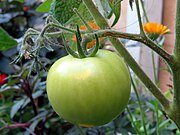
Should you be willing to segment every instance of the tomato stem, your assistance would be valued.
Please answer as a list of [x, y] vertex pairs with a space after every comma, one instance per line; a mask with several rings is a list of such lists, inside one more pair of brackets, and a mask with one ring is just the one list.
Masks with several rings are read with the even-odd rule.
[[[95, 33], [96, 43], [96, 45], [92, 47], [92, 49], [88, 51], [90, 57], [91, 57], [95, 56], [99, 48], [99, 42], [98, 37]], [[92, 51], [91, 52], [91, 50], [92, 50]]]
[[62, 37], [65, 48], [68, 54], [69, 54], [76, 58], [79, 58], [79, 55], [68, 45], [66, 43], [64, 34], [62, 34]]
[[76, 51], [72, 49], [67, 45], [66, 46], [65, 39], [65, 38], [63, 34], [62, 33], [63, 37], [63, 41], [66, 49], [69, 54], [76, 58], [83, 58], [90, 57], [94, 57], [98, 51], [99, 47], [99, 43], [98, 36], [96, 34], [94, 35], [96, 40], [96, 42], [95, 46], [94, 46], [88, 50], [87, 49], [86, 44], [87, 46], [87, 40], [86, 40], [87, 38], [83, 38], [86, 39], [84, 40], [82, 41], [81, 35], [78, 25], [77, 26], [76, 38], [77, 44], [77, 49], [78, 53], [74, 52]]
[[97, 34], [98, 37], [114, 37], [119, 38], [128, 39], [140, 42], [144, 44], [145, 45], [150, 48], [163, 58], [169, 65], [174, 65], [175, 61], [172, 55], [167, 52], [167, 51], [163, 49], [155, 42], [149, 38], [145, 36], [139, 35], [141, 34], [137, 34], [125, 33], [116, 31], [108, 29], [103, 29], [105, 30], [100, 30], [95, 32], [91, 34], [92, 33], [88, 33], [89, 36], [92, 36], [94, 33]]
[[78, 55], [79, 53], [79, 58], [85, 58], [86, 57], [85, 53], [84, 53], [82, 48], [81, 43], [82, 40], [80, 31], [78, 25], [77, 26], [77, 31], [76, 35], [77, 47]]

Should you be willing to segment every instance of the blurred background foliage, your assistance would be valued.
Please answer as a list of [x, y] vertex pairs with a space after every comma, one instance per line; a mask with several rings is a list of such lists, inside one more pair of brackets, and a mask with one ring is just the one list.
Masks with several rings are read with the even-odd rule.
[[[54, 61], [66, 55], [66, 51], [62, 48], [55, 46], [52, 47], [54, 51], [50, 51], [46, 48], [41, 48], [39, 56], [41, 61], [27, 60], [23, 59], [15, 64], [8, 64], [17, 56], [22, 40], [24, 34], [27, 29], [31, 27], [40, 30], [44, 24], [44, 20], [48, 13], [39, 13], [35, 11], [49, 10], [49, 6], [52, 1], [48, 0], [45, 5], [41, 5], [37, 10], [37, 7], [42, 3], [35, 0], [28, 1], [18, 0], [15, 1], [9, 0], [0, 1], [0, 134], [3, 135], [46, 135], [62, 134], [69, 135], [76, 135], [80, 134], [79, 128], [72, 124], [60, 118], [53, 110], [49, 103], [46, 92], [46, 81], [47, 71]], [[138, 133], [143, 135], [147, 133], [151, 135], [163, 134], [170, 135], [180, 134], [175, 125], [165, 114], [156, 100], [150, 96], [141, 95], [140, 98], [142, 109], [137, 105], [139, 104], [136, 93], [132, 92], [129, 104], [126, 110], [117, 118], [113, 121], [101, 127], [87, 128], [82, 128], [85, 134], [90, 135], [111, 135], [116, 134], [129, 135]], [[72, 22], [77, 22], [80, 20], [75, 16], [71, 17], [67, 16], [70, 18], [60, 23], [72, 24]], [[141, 82], [135, 77], [133, 77], [135, 84], [135, 88]], [[77, 8], [84, 9], [83, 5], [75, 5]], [[143, 111], [144, 126], [142, 122], [142, 110]], [[57, 8], [56, 4], [53, 8]], [[41, 63], [44, 67], [40, 67]]]

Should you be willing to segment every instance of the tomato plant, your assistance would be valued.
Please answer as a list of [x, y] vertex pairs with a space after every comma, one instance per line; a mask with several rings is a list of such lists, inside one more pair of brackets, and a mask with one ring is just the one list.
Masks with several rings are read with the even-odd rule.
[[[31, 69], [35, 68], [39, 75], [39, 69], [45, 69], [50, 65], [44, 66], [39, 53], [42, 47], [46, 47], [49, 51], [53, 51], [52, 45], [53, 46], [65, 48], [60, 42], [63, 37], [70, 39], [74, 36], [75, 40], [79, 44], [76, 49], [69, 40], [68, 42], [69, 48], [65, 46], [67, 51], [71, 52], [71, 59], [80, 61], [93, 60], [99, 58], [101, 59], [100, 64], [103, 57], [98, 57], [103, 55], [98, 55], [98, 46], [92, 47], [97, 42], [97, 38], [102, 39], [109, 40], [108, 44], [112, 44], [115, 50], [121, 55], [132, 70], [147, 88], [158, 100], [161, 104], [164, 112], [163, 115], [167, 116], [174, 121], [180, 129], [180, 98], [179, 93], [180, 87], [179, 83], [180, 79], [180, 52], [178, 51], [180, 47], [180, 38], [178, 34], [180, 29], [180, 17], [179, 19], [180, 8], [177, 6], [176, 32], [175, 30], [176, 37], [173, 54], [167, 53], [160, 45], [164, 39], [160, 40], [162, 35], [169, 33], [169, 29], [165, 26], [150, 22], [146, 13], [143, 1], [142, 0], [140, 5], [138, 0], [130, 0], [129, 2], [132, 10], [133, 8], [133, 2], [136, 6], [137, 16], [139, 24], [139, 34], [120, 32], [113, 28], [113, 27], [118, 21], [121, 15], [121, 1], [112, 0], [110, 1], [106, 0], [102, 2], [89, 0], [80, 0], [56, 1], [48, 0], [44, 6], [44, 4], [39, 7], [37, 11], [44, 11], [44, 7], [46, 7], [45, 12], [50, 9], [50, 15], [46, 18], [45, 25], [40, 32], [31, 28], [25, 33], [19, 53], [18, 57], [13, 62], [17, 62], [24, 56], [25, 59], [32, 59], [33, 61]], [[116, 92], [117, 86], [114, 80], [119, 80], [116, 78], [117, 72], [112, 71], [116, 68], [111, 66], [111, 70], [104, 65], [96, 65], [91, 67], [88, 63], [77, 65], [72, 61], [59, 71], [59, 65], [53, 70], [57, 71], [47, 80], [52, 80], [46, 84], [48, 84], [49, 98], [53, 107], [58, 114], [65, 119], [75, 124], [87, 126], [95, 126], [105, 124], [116, 116], [121, 110], [118, 110], [125, 101], [122, 97], [118, 100], [116, 96], [120, 95], [119, 93], [113, 94]], [[122, 38], [138, 41], [146, 45], [159, 55], [165, 62], [170, 70], [169, 71], [172, 75], [172, 85], [171, 100], [162, 92], [158, 85], [157, 75], [155, 69], [154, 61], [153, 63], [155, 81], [153, 82], [146, 74], [139, 65], [129, 53]], [[137, 96], [139, 108], [140, 108], [141, 122], [143, 126], [140, 127], [135, 118], [131, 114], [131, 110], [127, 109], [132, 126], [136, 130], [137, 134], [152, 134], [152, 130], [148, 131], [151, 127], [146, 121], [144, 112], [148, 113], [142, 106], [135, 84], [134, 85], [135, 95]], [[153, 131], [160, 135], [160, 129], [162, 126], [159, 121], [159, 117], [158, 104], [155, 104], [156, 122], [157, 126]], [[33, 106], [35, 117], [38, 113], [36, 105], [32, 99], [32, 91], [28, 90], [31, 92], [26, 94], [30, 97]], [[140, 10], [140, 6], [141, 4], [145, 16], [147, 25], [142, 23], [142, 18]], [[84, 23], [84, 28], [76, 31], [74, 26]], [[97, 24], [98, 29], [93, 28], [88, 22], [91, 21]], [[115, 18], [111, 26], [109, 24], [109, 20], [112, 16], [113, 14]], [[117, 87], [120, 89], [125, 83], [121, 80], [123, 83]], [[180, 5], [180, 0], [178, 0], [176, 5]], [[154, 59], [154, 55], [152, 51], [152, 62]], [[68, 62], [70, 58], [62, 59]], [[66, 74], [62, 72], [67, 67]], [[117, 100], [121, 104], [119, 105], [115, 104]], [[92, 43], [92, 46], [88, 47], [88, 43]], [[63, 66], [64, 61], [58, 63]], [[112, 94], [108, 93], [111, 88]], [[100, 47], [105, 47], [102, 43]], [[50, 74], [55, 71], [50, 70]], [[80, 37], [80, 32], [82, 33], [82, 37]], [[96, 38], [96, 42], [94, 39], [94, 34]], [[24, 82], [27, 84], [27, 78]], [[169, 120], [163, 123], [169, 123]], [[88, 14], [84, 12], [88, 10]], [[114, 57], [110, 60], [114, 61]], [[75, 66], [77, 70], [73, 70]], [[40, 127], [36, 127], [37, 131]], [[120, 99], [124, 100], [122, 103]], [[105, 77], [106, 73], [108, 77]], [[94, 79], [93, 76], [97, 76]], [[112, 110], [112, 113], [108, 113]]]
[[98, 50], [97, 54], [93, 57], [80, 58], [76, 58], [70, 55], [64, 57], [55, 62], [49, 71], [47, 79], [47, 89], [48, 97], [53, 108], [61, 117], [75, 124], [83, 126], [97, 126], [105, 124], [109, 122], [119, 115], [126, 106], [128, 102], [130, 94], [130, 77], [129, 72], [124, 62], [119, 56], [112, 52], [104, 50]]

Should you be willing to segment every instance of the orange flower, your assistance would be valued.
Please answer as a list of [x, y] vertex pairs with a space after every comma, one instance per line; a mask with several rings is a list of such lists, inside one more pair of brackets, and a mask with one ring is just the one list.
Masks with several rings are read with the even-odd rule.
[[164, 25], [151, 22], [144, 24], [143, 27], [145, 32], [149, 34], [153, 34], [162, 35], [166, 34], [171, 31], [166, 27], [168, 26], [164, 26]]
[[[89, 26], [93, 29], [95, 30], [99, 30], [100, 29], [98, 25], [94, 22], [88, 22]], [[87, 43], [87, 47], [88, 49], [94, 46], [96, 42], [95, 38], [94, 40], [90, 41], [92, 42]], [[78, 28], [81, 30], [87, 30], [87, 29], [85, 25], [82, 25]], [[77, 37], [73, 36], [73, 41], [76, 42], [76, 38]], [[81, 35], [82, 37], [84, 36], [82, 35]]]
[[[89, 26], [93, 29], [98, 30], [100, 29], [98, 25], [94, 22], [88, 22]], [[80, 28], [80, 30], [87, 30], [87, 29], [85, 25], [81, 25]]]

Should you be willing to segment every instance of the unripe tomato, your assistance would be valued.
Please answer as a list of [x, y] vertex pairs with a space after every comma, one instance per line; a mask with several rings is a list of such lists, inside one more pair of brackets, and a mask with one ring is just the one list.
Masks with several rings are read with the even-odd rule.
[[81, 59], [75, 58], [70, 55], [64, 57], [55, 62], [49, 71], [47, 79], [47, 91], [48, 97], [53, 108], [56, 112], [60, 116], [70, 122], [76, 124], [84, 126], [96, 126], [103, 125], [109, 122], [118, 116], [123, 110], [126, 106], [128, 102], [130, 95], [130, 75], [126, 65], [120, 57], [114, 53], [106, 50], [99, 50], [95, 57], [89, 57]]

